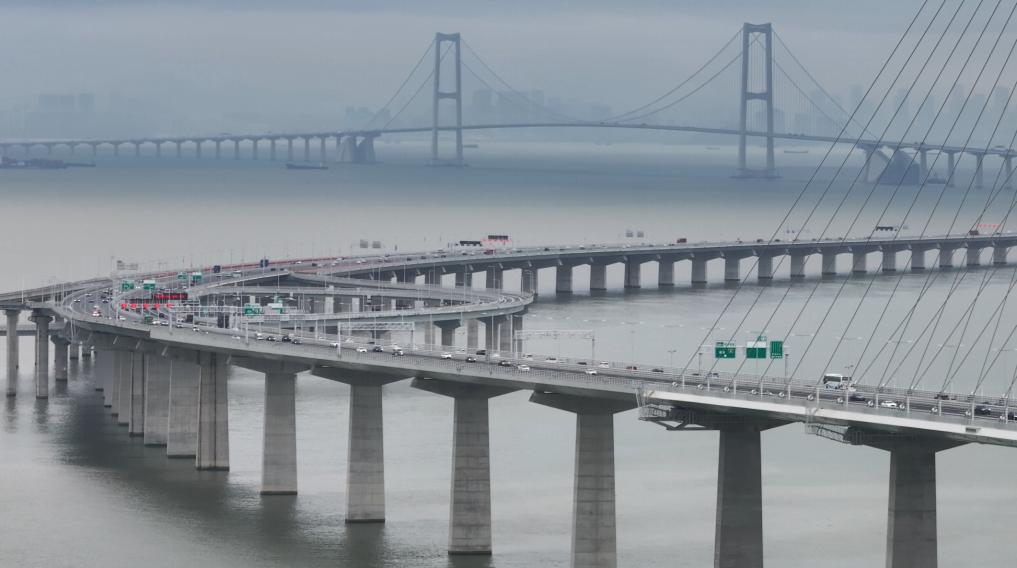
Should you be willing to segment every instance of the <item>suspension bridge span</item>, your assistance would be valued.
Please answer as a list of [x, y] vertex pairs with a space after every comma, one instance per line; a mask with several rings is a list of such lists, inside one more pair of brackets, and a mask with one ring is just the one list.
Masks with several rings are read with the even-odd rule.
[[[792, 423], [805, 424], [809, 432], [844, 443], [882, 448], [891, 454], [888, 554], [905, 554], [920, 563], [936, 555], [935, 453], [966, 443], [1017, 446], [1016, 400], [1008, 392], [998, 396], [856, 383], [849, 389], [830, 389], [811, 377], [727, 373], [592, 359], [567, 359], [525, 353], [521, 341], [526, 309], [533, 300], [539, 269], [554, 270], [557, 293], [571, 293], [571, 270], [580, 263], [591, 264], [591, 289], [603, 285], [602, 265], [624, 263], [626, 287], [640, 286], [640, 264], [659, 262], [659, 286], [670, 286], [666, 266], [682, 259], [703, 263], [692, 271], [705, 283], [707, 260], [725, 258], [725, 280], [735, 276], [731, 265], [747, 255], [822, 255], [824, 273], [837, 266], [824, 259], [851, 253], [853, 273], [865, 271], [867, 253], [883, 250], [882, 271], [897, 269], [889, 259], [905, 247], [912, 251], [936, 250], [949, 259], [957, 249], [967, 249], [965, 267], [979, 265], [984, 250], [991, 250], [991, 262], [1003, 266], [1017, 235], [757, 243], [713, 243], [624, 246], [561, 245], [496, 251], [492, 254], [433, 251], [397, 255], [276, 261], [270, 266], [223, 266], [218, 278], [187, 286], [176, 271], [134, 275], [150, 282], [149, 290], [121, 286], [120, 279], [100, 278], [0, 294], [9, 330], [18, 330], [22, 311], [34, 325], [36, 397], [49, 397], [51, 361], [55, 380], [68, 380], [68, 358], [96, 357], [97, 391], [129, 435], [143, 437], [146, 445], [165, 446], [168, 457], [194, 457], [196, 469], [229, 470], [228, 377], [233, 366], [264, 372], [266, 388], [261, 491], [265, 494], [297, 493], [295, 381], [300, 372], [351, 386], [346, 522], [384, 522], [385, 502], [381, 399], [384, 385], [410, 379], [414, 387], [455, 399], [453, 485], [448, 551], [452, 554], [492, 552], [487, 408], [490, 397], [528, 390], [532, 402], [576, 414], [576, 485], [572, 537], [573, 566], [615, 566], [613, 414], [638, 408], [638, 418], [676, 431], [715, 430], [720, 436], [716, 530], [718, 565], [758, 566], [763, 562], [761, 436], [766, 430]], [[521, 292], [505, 291], [505, 272], [519, 270]], [[17, 332], [7, 339], [8, 361], [17, 363]], [[16, 370], [8, 367], [8, 396], [15, 396]], [[484, 287], [473, 287], [473, 274], [483, 274]], [[193, 267], [186, 272], [212, 273], [211, 267]], [[467, 326], [464, 340], [457, 339], [456, 329]], [[927, 269], [912, 261], [911, 270]]]

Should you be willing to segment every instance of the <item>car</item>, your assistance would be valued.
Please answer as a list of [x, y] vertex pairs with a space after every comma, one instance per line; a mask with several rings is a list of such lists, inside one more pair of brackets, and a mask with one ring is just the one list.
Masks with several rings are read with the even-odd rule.
[[402, 347], [396, 344], [392, 344], [390, 347], [391, 349], [396, 351], [401, 350], [402, 350]]
[[596, 370], [596, 369], [589, 368], [584, 371], [586, 375], [596, 375], [598, 374]]
[[487, 353], [486, 349], [477, 349], [475, 352], [476, 355], [481, 356], [485, 356]]
[[529, 366], [524, 364], [520, 364], [515, 368], [519, 371], [527, 372], [531, 370]]
[[357, 347], [356, 350], [357, 353], [366, 353], [368, 352], [367, 348], [363, 347]]
[[879, 407], [891, 409], [897, 409], [901, 407], [896, 401], [890, 400], [884, 400], [879, 403]]
[[185, 325], [182, 323], [176, 323], [174, 327], [181, 329], [185, 328]]
[[557, 364], [560, 361], [555, 357], [546, 357], [544, 360], [545, 363]]
[[719, 373], [714, 371], [712, 371], [707, 373], [707, 378], [719, 378]]
[[292, 340], [292, 338], [288, 335], [283, 335], [282, 337], [281, 335], [280, 341], [285, 342], [291, 342]]
[[494, 352], [490, 354], [490, 358], [492, 359], [496, 359], [501, 358], [501, 354], [497, 352]]
[[400, 356], [400, 357], [405, 355], [404, 351], [400, 349], [394, 349], [396, 350], [392, 350], [392, 355], [395, 356]]
[[651, 369], [651, 372], [659, 373], [663, 373], [664, 371], [664, 369], [659, 367], [655, 367]]
[[376, 345], [370, 350], [373, 352], [379, 353], [384, 352], [384, 351], [383, 347]]
[[301, 339], [298, 337], [294, 337], [291, 339], [291, 343], [295, 345], [298, 345], [303, 343], [302, 339]]
[[464, 360], [468, 363], [476, 363], [477, 361], [476, 357], [472, 356], [467, 356]]
[[982, 416], [992, 416], [992, 408], [984, 404], [980, 404], [975, 406], [974, 411], [975, 415]]
[[127, 318], [124, 316], [119, 316], [119, 321], [126, 321]]
[[441, 355], [441, 359], [446, 360], [454, 359], [453, 358], [453, 354], [449, 352], [443, 352]]
[[339, 348], [340, 346], [341, 345], [337, 342], [330, 342], [329, 345], [332, 348]]
[[599, 368], [606, 369], [610, 368], [610, 363], [606, 361], [602, 361], [597, 365], [598, 367]]
[[278, 338], [277, 337], [273, 335], [270, 335], [266, 337], [266, 341], [271, 342], [277, 342], [278, 340]]
[[101, 315], [99, 311], [94, 311], [91, 313], [92, 317], [100, 317]]
[[625, 370], [634, 371], [638, 370], [638, 367], [634, 365], [627, 365], [625, 368]]
[[81, 299], [79, 298], [73, 300], [73, 303], [80, 303], [81, 301]]
[[586, 366], [587, 364], [587, 362], [585, 361], [580, 360], [575, 363], [578, 365]]
[[197, 332], [200, 331], [200, 330], [198, 326], [192, 326], [192, 330], [193, 332]]
[[858, 394], [854, 392], [850, 392], [848, 398], [848, 402], [866, 402], [869, 400], [865, 396]]
[[256, 332], [255, 335], [255, 340], [263, 340], [266, 338], [265, 337], [262, 333], [258, 332]]

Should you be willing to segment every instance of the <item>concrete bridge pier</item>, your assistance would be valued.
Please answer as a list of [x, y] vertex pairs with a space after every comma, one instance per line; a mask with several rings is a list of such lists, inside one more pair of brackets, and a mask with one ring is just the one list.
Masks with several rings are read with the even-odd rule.
[[[120, 153], [120, 144], [119, 142], [115, 142], [114, 144], [113, 142], [114, 157], [119, 157]], [[26, 153], [27, 155], [27, 151], [26, 149]]]
[[572, 294], [573, 292], [572, 284], [573, 278], [573, 266], [568, 264], [559, 264], [556, 268], [556, 294]]
[[196, 469], [229, 471], [228, 393], [227, 384], [229, 369], [224, 355], [207, 352], [200, 352], [198, 358], [200, 369], [198, 384], [198, 415]]
[[468, 319], [466, 323], [467, 335], [466, 341], [468, 349], [476, 349], [479, 345], [479, 323], [477, 319]]
[[947, 187], [955, 187], [955, 182], [954, 178], [956, 167], [956, 159], [955, 152], [946, 152], [948, 160], [947, 170]]
[[[155, 150], [155, 154], [156, 158], [161, 158], [162, 156], [162, 142], [160, 141], [154, 141]], [[93, 153], [93, 158], [94, 156], [94, 151]]]
[[924, 149], [918, 149], [919, 157], [919, 179], [924, 180], [928, 175], [928, 165], [927, 156], [928, 150]]
[[725, 256], [725, 282], [731, 283], [734, 282], [740, 282], [740, 265], [741, 257], [731, 254]]
[[252, 160], [257, 161], [259, 158], [259, 139], [252, 139]]
[[384, 375], [351, 372], [339, 369], [317, 368], [311, 372], [315, 375], [345, 383], [350, 385], [349, 437], [347, 471], [347, 498], [346, 523], [368, 523], [385, 521], [384, 446], [383, 439], [383, 412], [382, 393], [384, 385], [407, 378]]
[[[6, 396], [16, 396], [17, 388], [17, 373], [19, 366], [19, 337], [17, 333], [7, 333], [6, 338], [7, 370]], [[20, 314], [20, 310], [14, 309], [5, 310], [7, 330], [16, 330]]]
[[339, 158], [341, 162], [354, 163], [356, 162], [357, 149], [356, 138], [355, 136], [346, 136], [342, 140]]
[[763, 529], [761, 455], [760, 430], [750, 425], [719, 427], [718, 490], [715, 535], [714, 566], [718, 568], [763, 568]]
[[910, 261], [912, 271], [924, 271], [926, 268], [926, 250], [914, 248], [912, 250], [911, 263]]
[[453, 439], [448, 553], [452, 555], [461, 554], [488, 555], [492, 553], [492, 537], [489, 420], [489, 399], [513, 391], [509, 389], [473, 385], [430, 379], [413, 379], [412, 387], [453, 398]]
[[868, 250], [852, 250], [852, 274], [867, 274], [867, 258]]
[[838, 253], [830, 251], [825, 251], [821, 253], [822, 262], [821, 271], [821, 276], [835, 276], [837, 272], [836, 262]]
[[503, 288], [504, 269], [499, 266], [491, 266], [486, 269], [485, 280], [485, 287], [489, 289], [500, 290]]
[[512, 345], [511, 347], [514, 354], [521, 354], [523, 350], [523, 339], [515, 337], [515, 333], [523, 330], [523, 315], [518, 313], [511, 316], [512, 326], [511, 324], [512, 336]]
[[980, 266], [981, 248], [974, 246], [969, 245], [966, 251], [966, 266], [973, 267]]
[[707, 263], [708, 259], [704, 257], [698, 257], [700, 258], [692, 257], [691, 278], [691, 283], [694, 285], [704, 285], [708, 283], [707, 274]]
[[135, 152], [134, 153], [136, 158], [140, 157], [141, 154], [140, 149], [142, 144], [138, 142], [134, 142], [136, 143], [133, 143]]
[[762, 254], [758, 256], [757, 269], [757, 280], [760, 282], [767, 282], [773, 280], [773, 260], [774, 256], [769, 254]]
[[201, 140], [196, 140], [194, 141], [195, 147], [195, 155], [197, 159], [201, 159], [202, 157], [202, 149], [203, 141]]
[[1007, 261], [1008, 247], [1000, 245], [993, 246], [993, 265], [1006, 265]]
[[538, 292], [539, 276], [538, 268], [523, 268], [521, 271], [521, 283], [520, 288], [523, 293], [530, 293], [536, 296]]
[[145, 390], [146, 361], [150, 356], [137, 351], [133, 353], [130, 380], [130, 400], [128, 406], [129, 411], [128, 426], [128, 434], [132, 437], [144, 435], [146, 388]]
[[55, 381], [68, 381], [68, 354], [70, 341], [63, 337], [55, 335], [51, 339], [53, 344], [54, 358], [54, 377]]
[[310, 161], [310, 137], [304, 137], [303, 141], [304, 143], [304, 159], [305, 163]]
[[617, 563], [616, 523], [615, 500], [614, 414], [635, 407], [632, 401], [594, 399], [553, 393], [534, 392], [530, 398], [532, 402], [574, 413], [576, 417], [576, 438], [571, 556], [570, 566], [588, 568], [615, 568]]
[[320, 162], [324, 163], [327, 158], [326, 143], [326, 138], [324, 135], [319, 137], [319, 156]]
[[79, 360], [80, 358], [80, 352], [81, 344], [78, 342], [70, 342], [68, 348], [69, 359], [72, 361]]
[[215, 159], [217, 160], [221, 159], [221, 140], [216, 140], [214, 141], [215, 153]]
[[116, 386], [113, 399], [112, 414], [117, 418], [116, 423], [121, 426], [130, 426], [130, 409], [132, 386], [132, 374], [134, 354], [130, 351], [122, 350], [116, 350], [115, 379]]
[[513, 346], [513, 331], [514, 318], [511, 316], [503, 316], [498, 325], [498, 350], [503, 353], [511, 353]]
[[1005, 174], [1005, 178], [1001, 188], [1005, 189], [1013, 189], [1013, 177], [1014, 173], [1013, 162], [1013, 156], [1007, 154], [1004, 158]]
[[277, 161], [276, 142], [276, 138], [272, 138], [269, 140], [270, 144], [270, 161]]
[[807, 254], [803, 253], [796, 253], [792, 252], [790, 255], [790, 278], [794, 279], [799, 278], [805, 278], [805, 270]]
[[882, 272], [887, 273], [896, 272], [896, 263], [897, 251], [889, 248], [884, 248], [882, 251], [882, 257], [881, 268]]
[[953, 268], [953, 258], [955, 249], [951, 247], [943, 247], [940, 249], [939, 262], [939, 268], [946, 269]]
[[456, 330], [461, 326], [461, 322], [458, 320], [443, 320], [445, 321], [435, 322], [440, 331], [440, 345], [444, 348], [452, 349], [455, 345], [455, 338]]
[[600, 263], [590, 263], [590, 291], [606, 291], [606, 277], [607, 265]]
[[675, 287], [674, 278], [675, 258], [671, 257], [658, 259], [658, 288], [662, 288]]
[[176, 140], [175, 145], [175, 155], [178, 159], [182, 157], [182, 142]]
[[197, 454], [199, 407], [199, 384], [201, 369], [196, 352], [191, 360], [175, 359], [171, 362], [169, 385], [168, 427], [166, 443], [168, 458], [195, 458]]
[[485, 329], [485, 348], [489, 353], [498, 349], [499, 345], [498, 341], [499, 335], [505, 320], [505, 316], [492, 316], [484, 319]]
[[234, 157], [233, 155], [234, 160], [239, 160], [240, 156], [240, 140], [236, 139], [234, 141], [233, 139], [234, 151]]
[[293, 162], [293, 138], [287, 138], [287, 161]]
[[624, 264], [624, 287], [627, 289], [637, 289], [641, 287], [641, 262], [637, 260], [627, 260]]
[[144, 446], [166, 446], [168, 434], [172, 364], [170, 360], [155, 354], [149, 354], [144, 357], [145, 372], [144, 397]]
[[35, 341], [35, 362], [34, 375], [36, 387], [36, 399], [48, 399], [49, 387], [49, 324], [53, 318], [41, 311], [33, 310], [33, 314], [28, 318], [36, 324]]

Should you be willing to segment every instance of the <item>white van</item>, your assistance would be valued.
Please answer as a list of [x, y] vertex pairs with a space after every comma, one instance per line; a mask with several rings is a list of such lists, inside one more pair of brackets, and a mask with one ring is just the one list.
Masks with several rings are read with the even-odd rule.
[[825, 373], [822, 379], [825, 388], [830, 389], [841, 389], [846, 387], [850, 382], [850, 378], [845, 377], [839, 373]]

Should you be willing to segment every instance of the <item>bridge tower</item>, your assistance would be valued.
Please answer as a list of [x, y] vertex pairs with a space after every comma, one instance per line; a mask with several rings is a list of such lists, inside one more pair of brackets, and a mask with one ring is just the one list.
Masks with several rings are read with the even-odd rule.
[[[436, 33], [434, 41], [435, 61], [433, 76], [433, 114], [431, 151], [432, 149], [432, 165], [463, 166], [462, 108], [461, 52], [460, 33], [447, 34]], [[441, 99], [452, 99], [455, 103], [455, 157], [451, 159], [441, 159], [439, 152], [440, 103]], [[444, 92], [441, 88], [441, 75], [442, 49], [445, 43], [451, 44], [454, 58], [454, 90]]]
[[[742, 33], [742, 46], [741, 69], [739, 163], [736, 178], [750, 178], [773, 179], [779, 178], [775, 166], [774, 151], [773, 64], [772, 23], [756, 24], [744, 23]], [[748, 116], [750, 101], [762, 101], [765, 110], [766, 162], [765, 170], [748, 169], [746, 152], [747, 146]], [[757, 40], [761, 43], [764, 54], [762, 70], [752, 73], [752, 49]]]

